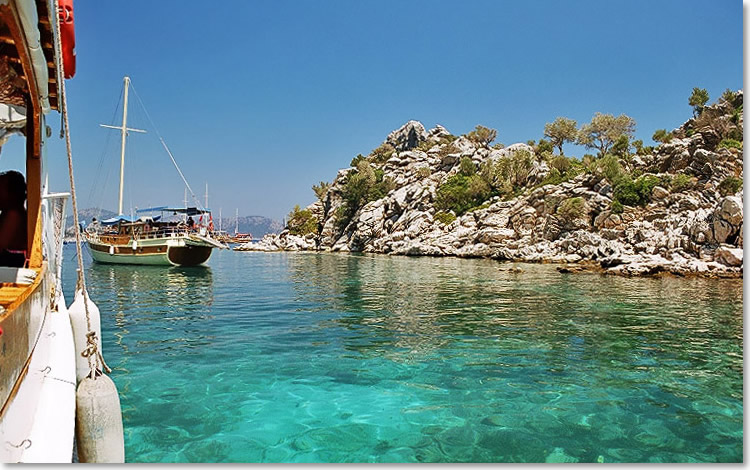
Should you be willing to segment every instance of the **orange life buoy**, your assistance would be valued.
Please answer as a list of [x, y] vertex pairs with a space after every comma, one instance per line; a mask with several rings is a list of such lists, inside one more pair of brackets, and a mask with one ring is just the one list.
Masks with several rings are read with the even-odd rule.
[[75, 34], [73, 8], [73, 0], [59, 0], [58, 12], [60, 21], [60, 31], [62, 51], [62, 57], [64, 72], [64, 79], [70, 79], [75, 75], [76, 67], [75, 40]]

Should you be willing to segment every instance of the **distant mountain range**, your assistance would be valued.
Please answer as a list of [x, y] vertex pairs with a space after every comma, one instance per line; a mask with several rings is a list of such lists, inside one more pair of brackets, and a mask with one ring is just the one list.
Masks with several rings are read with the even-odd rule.
[[[217, 229], [221, 226], [222, 229], [232, 234], [237, 226], [240, 233], [251, 233], [254, 238], [260, 238], [265, 235], [271, 233], [278, 233], [284, 228], [280, 222], [263, 216], [239, 216], [236, 224], [235, 217], [223, 217], [219, 225], [218, 217], [214, 219], [215, 228]], [[92, 208], [79, 210], [79, 219], [87, 225], [91, 222], [93, 217], [102, 220], [113, 217], [117, 214], [106, 209]], [[66, 235], [73, 236], [73, 216], [71, 215], [66, 218]]]
[[236, 222], [234, 217], [223, 217], [220, 225], [218, 219], [214, 219], [215, 228], [218, 230], [220, 226], [222, 230], [226, 231], [231, 234], [233, 234], [237, 226], [240, 233], [251, 233], [254, 238], [260, 238], [264, 235], [271, 233], [280, 233], [284, 228], [281, 222], [262, 216], [239, 216]]

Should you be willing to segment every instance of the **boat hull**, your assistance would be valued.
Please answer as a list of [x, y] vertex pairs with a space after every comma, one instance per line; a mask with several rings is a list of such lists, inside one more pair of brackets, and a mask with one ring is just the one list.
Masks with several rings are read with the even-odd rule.
[[169, 266], [198, 266], [208, 261], [213, 247], [183, 239], [162, 239], [160, 240], [145, 240], [139, 243], [124, 245], [113, 245], [88, 241], [89, 251], [94, 261], [101, 263], [114, 264]]
[[94, 261], [106, 264], [124, 264], [147, 265], [164, 265], [169, 266], [173, 264], [169, 262], [166, 253], [150, 254], [126, 254], [122, 253], [114, 254], [104, 251], [99, 251], [89, 244], [89, 251]]
[[171, 263], [178, 266], [196, 266], [204, 263], [210, 258], [212, 247], [186, 245], [185, 247], [171, 247], [166, 255]]

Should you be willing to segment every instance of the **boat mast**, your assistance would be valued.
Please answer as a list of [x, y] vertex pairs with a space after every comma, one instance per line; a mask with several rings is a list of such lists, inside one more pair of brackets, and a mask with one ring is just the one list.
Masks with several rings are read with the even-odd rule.
[[220, 206], [219, 217], [219, 232], [223, 231], [222, 230], [222, 209]]
[[127, 129], [126, 125], [127, 123], [128, 101], [129, 84], [130, 80], [128, 76], [124, 76], [124, 96], [123, 113], [121, 135], [121, 151], [120, 176], [118, 214], [123, 214], [123, 199], [124, 177], [125, 149], [126, 143]]
[[236, 219], [235, 234], [236, 236], [239, 232], [238, 231], [238, 207], [236, 210]]
[[208, 184], [206, 183], [205, 201], [205, 205], [204, 208], [207, 209], [208, 209]]
[[130, 79], [127, 75], [124, 78], [124, 92], [123, 109], [122, 126], [113, 126], [101, 124], [99, 125], [103, 127], [121, 130], [121, 151], [120, 174], [119, 198], [118, 207], [118, 215], [123, 215], [123, 200], [124, 178], [125, 149], [126, 143], [126, 138], [129, 131], [144, 133], [146, 132], [145, 130], [127, 128], [128, 98]]

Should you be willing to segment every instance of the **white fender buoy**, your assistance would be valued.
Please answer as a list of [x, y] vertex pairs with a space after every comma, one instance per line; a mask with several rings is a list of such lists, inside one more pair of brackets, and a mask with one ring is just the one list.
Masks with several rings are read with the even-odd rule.
[[[90, 370], [88, 358], [81, 356], [81, 352], [87, 348], [87, 336], [88, 331], [83, 292], [77, 289], [73, 302], [68, 309], [69, 316], [73, 332], [76, 360], [76, 373], [77, 383], [81, 383], [82, 379], [90, 374]], [[92, 331], [96, 332], [98, 351], [102, 352], [103, 358], [101, 331], [101, 323], [99, 310], [95, 303], [89, 298], [88, 305]]]
[[137, 240], [133, 240], [132, 243], [132, 249], [135, 250], [137, 249], [138, 245]]
[[87, 377], [82, 380], [78, 386], [76, 396], [76, 442], [79, 461], [83, 463], [124, 463], [124, 437], [119, 396], [114, 382], [106, 375], [103, 374], [95, 378]]
[[114, 255], [114, 246], [110, 246], [109, 249], [109, 253], [110, 255]]

